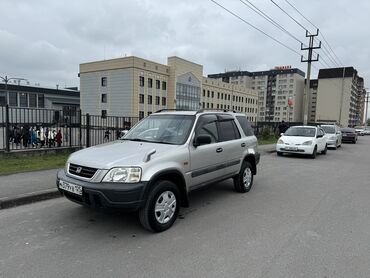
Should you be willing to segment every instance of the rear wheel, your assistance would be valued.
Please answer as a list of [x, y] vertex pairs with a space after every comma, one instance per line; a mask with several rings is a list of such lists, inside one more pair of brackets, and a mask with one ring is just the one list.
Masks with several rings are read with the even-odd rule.
[[277, 154], [279, 156], [283, 156], [283, 153], [278, 151]]
[[252, 166], [249, 162], [245, 161], [244, 161], [241, 168], [239, 175], [238, 175], [233, 179], [234, 183], [234, 187], [237, 192], [244, 193], [249, 192], [252, 187], [253, 183], [253, 175]]
[[334, 148], [336, 151], [338, 147], [338, 141], [336, 141]]
[[140, 209], [139, 214], [139, 219], [141, 223], [144, 228], [150, 231], [156, 232], [160, 232], [166, 230], [172, 226], [176, 219], [178, 215], [180, 202], [179, 198], [180, 194], [178, 189], [174, 183], [170, 181], [163, 180], [157, 182], [153, 187], [152, 191], [150, 192], [144, 207]]

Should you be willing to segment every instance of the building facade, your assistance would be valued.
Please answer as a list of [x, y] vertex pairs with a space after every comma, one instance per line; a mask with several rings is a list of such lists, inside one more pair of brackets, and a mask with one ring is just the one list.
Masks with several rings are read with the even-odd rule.
[[224, 82], [203, 77], [203, 66], [178, 57], [169, 57], [166, 65], [161, 64], [137, 57], [126, 57], [116, 59], [80, 64], [81, 106], [82, 112], [96, 115], [109, 116], [144, 117], [161, 109], [173, 109], [196, 110], [201, 108], [237, 110], [246, 114], [251, 121], [255, 121], [257, 116], [257, 95], [255, 91], [241, 86], [233, 86]]
[[316, 112], [317, 100], [318, 83], [318, 79], [312, 79], [314, 80], [310, 80], [310, 90], [308, 98], [309, 103], [308, 110], [308, 122], [311, 123], [315, 123]]
[[304, 78], [305, 74], [301, 70], [288, 66], [283, 67], [275, 67], [275, 69], [266, 71], [251, 72], [245, 71], [233, 71], [224, 73], [207, 75], [208, 77], [220, 80], [231, 84], [243, 86], [257, 91], [258, 97], [257, 109], [258, 111], [258, 121], [265, 121], [278, 122], [282, 121], [293, 122], [299, 122], [303, 121], [303, 114], [302, 110], [303, 106]]
[[344, 67], [340, 68], [320, 69], [318, 77], [318, 85], [317, 98], [316, 117], [315, 115], [316, 122], [335, 122], [343, 126], [354, 126], [362, 124], [363, 120], [362, 111], [364, 104], [364, 85], [363, 78], [359, 77], [357, 71], [352, 67]]

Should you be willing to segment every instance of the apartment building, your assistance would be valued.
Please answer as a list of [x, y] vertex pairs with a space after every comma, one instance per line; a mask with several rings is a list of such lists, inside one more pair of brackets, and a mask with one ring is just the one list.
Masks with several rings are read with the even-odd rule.
[[364, 104], [364, 83], [363, 78], [359, 77], [357, 71], [352, 67], [343, 67], [339, 68], [320, 69], [318, 77], [317, 103], [316, 110], [315, 122], [335, 122], [343, 126], [353, 126], [362, 124], [363, 120], [362, 111]]
[[133, 56], [121, 58], [80, 64], [81, 108], [82, 112], [103, 116], [117, 116], [138, 117], [142, 118], [160, 109], [174, 109], [197, 110], [201, 108], [210, 109], [224, 109], [242, 111], [252, 121], [257, 120], [257, 94], [255, 90], [203, 77], [203, 66], [175, 56], [167, 58], [167, 65], [161, 64], [148, 60]]
[[[316, 112], [317, 100], [318, 83], [318, 79], [312, 79], [314, 80], [310, 80], [310, 90], [308, 99], [309, 103], [308, 110], [308, 122], [311, 123], [315, 123]], [[305, 82], [307, 81], [306, 79]]]
[[220, 80], [235, 85], [240, 85], [257, 91], [258, 97], [257, 107], [258, 111], [258, 121], [271, 121], [278, 122], [282, 121], [293, 122], [299, 122], [303, 121], [303, 102], [304, 84], [305, 76], [304, 72], [296, 68], [292, 68], [289, 66], [283, 66], [281, 67], [275, 67], [273, 70], [252, 72], [246, 71], [234, 71], [208, 75], [208, 77]]

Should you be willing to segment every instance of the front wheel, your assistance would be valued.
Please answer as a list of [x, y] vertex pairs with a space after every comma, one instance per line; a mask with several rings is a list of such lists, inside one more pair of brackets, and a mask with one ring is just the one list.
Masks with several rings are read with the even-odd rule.
[[253, 183], [253, 175], [252, 166], [249, 162], [245, 161], [244, 161], [241, 168], [240, 173], [233, 179], [234, 183], [234, 187], [237, 192], [244, 193], [249, 192], [252, 187]]
[[283, 156], [283, 153], [278, 151], [277, 152], [278, 157], [279, 156]]
[[311, 158], [314, 159], [316, 158], [317, 152], [317, 146], [315, 146], [312, 155], [311, 153]]
[[174, 183], [170, 181], [163, 180], [157, 182], [153, 187], [151, 191], [143, 208], [139, 209], [139, 219], [143, 227], [148, 230], [154, 232], [160, 232], [169, 229], [173, 224], [178, 216], [180, 203], [179, 198], [180, 194], [178, 189]]

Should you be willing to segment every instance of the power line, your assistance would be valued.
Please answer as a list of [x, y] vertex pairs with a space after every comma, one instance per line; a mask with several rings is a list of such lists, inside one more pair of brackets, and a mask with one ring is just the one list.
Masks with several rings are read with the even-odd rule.
[[209, 0], [212, 2], [223, 9], [229, 13], [254, 29], [258, 31], [271, 39], [284, 47], [295, 53], [300, 56], [301, 56], [301, 54], [295, 50], [277, 39], [270, 35], [265, 32], [252, 24], [241, 17], [225, 7], [214, 0]]
[[[314, 27], [317, 29], [320, 29], [310, 20], [292, 4], [287, 0], [284, 1], [287, 3], [298, 13], [308, 22]], [[335, 57], [336, 57], [340, 64], [343, 65], [343, 64], [336, 54], [335, 53], [322, 32], [321, 30], [321, 35], [323, 39], [330, 49]], [[330, 55], [330, 52], [329, 53]]]
[[287, 12], [277, 4], [277, 3], [272, 0], [269, 0], [276, 6], [284, 13], [296, 23], [303, 29], [306, 31], [308, 31], [306, 27], [305, 27], [299, 22], [294, 18]]

